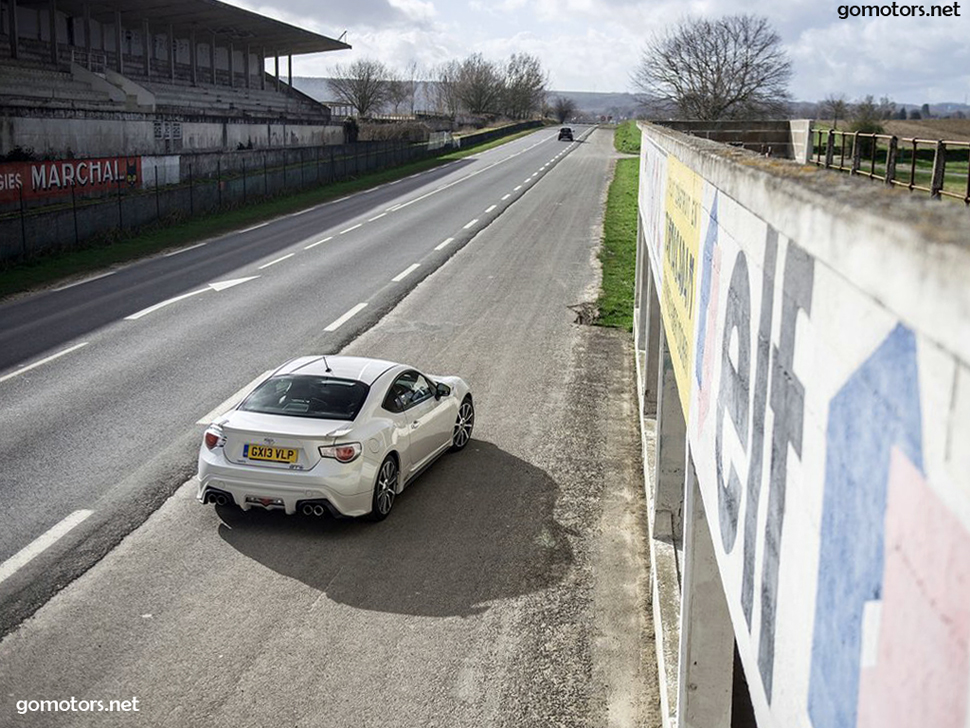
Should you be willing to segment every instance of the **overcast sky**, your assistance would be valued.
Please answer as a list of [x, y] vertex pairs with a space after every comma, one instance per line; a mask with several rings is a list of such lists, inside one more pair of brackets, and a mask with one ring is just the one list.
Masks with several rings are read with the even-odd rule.
[[[473, 0], [227, 0], [232, 4], [335, 38], [347, 31], [346, 40], [354, 50], [296, 57], [293, 71], [296, 76], [328, 76], [334, 64], [375, 57], [401, 70], [412, 59], [424, 68], [479, 52], [494, 60], [503, 60], [516, 51], [537, 55], [550, 75], [550, 89], [576, 91], [633, 91], [629, 70], [639, 62], [645, 42], [653, 32], [689, 14], [710, 17], [743, 12], [766, 15], [779, 32], [794, 64], [792, 95], [797, 100], [813, 101], [842, 92], [850, 101], [867, 94], [907, 103], [966, 102], [970, 96], [970, 0], [958, 0], [961, 18], [838, 18], [839, 0], [748, 0]], [[856, 0], [866, 4], [885, 0]]]

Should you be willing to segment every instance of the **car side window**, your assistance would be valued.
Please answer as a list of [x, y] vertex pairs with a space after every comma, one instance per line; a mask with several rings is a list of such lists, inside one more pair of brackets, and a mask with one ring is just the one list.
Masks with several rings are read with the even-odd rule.
[[412, 370], [404, 373], [396, 379], [389, 389], [382, 406], [387, 410], [395, 413], [404, 411], [416, 404], [434, 395], [434, 388], [426, 377]]

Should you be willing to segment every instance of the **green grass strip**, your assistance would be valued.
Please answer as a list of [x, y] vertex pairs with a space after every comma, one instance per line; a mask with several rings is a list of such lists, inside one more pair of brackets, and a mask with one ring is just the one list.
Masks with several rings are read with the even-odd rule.
[[632, 332], [634, 299], [639, 162], [638, 157], [617, 160], [613, 179], [609, 188], [605, 214], [603, 238], [599, 258], [602, 265], [602, 286], [597, 305], [599, 312], [598, 325], [623, 329]]
[[167, 249], [185, 247], [194, 243], [311, 207], [352, 193], [371, 188], [483, 152], [535, 132], [530, 129], [472, 147], [368, 174], [349, 180], [249, 203], [244, 206], [182, 221], [162, 220], [115, 240], [98, 242], [84, 248], [66, 252], [53, 253], [27, 262], [17, 263], [0, 270], [0, 298], [55, 283], [69, 277], [98, 272], [106, 268], [146, 257]]
[[614, 145], [617, 151], [622, 153], [639, 154], [640, 150], [641, 133], [635, 120], [631, 120], [622, 123], [616, 129], [614, 135]]

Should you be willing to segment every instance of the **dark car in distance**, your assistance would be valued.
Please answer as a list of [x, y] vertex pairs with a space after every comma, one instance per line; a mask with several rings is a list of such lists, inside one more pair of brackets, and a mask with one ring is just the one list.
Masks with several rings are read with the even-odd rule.
[[567, 127], [564, 127], [559, 130], [558, 137], [559, 141], [565, 140], [569, 141], [573, 141], [573, 132], [571, 128]]

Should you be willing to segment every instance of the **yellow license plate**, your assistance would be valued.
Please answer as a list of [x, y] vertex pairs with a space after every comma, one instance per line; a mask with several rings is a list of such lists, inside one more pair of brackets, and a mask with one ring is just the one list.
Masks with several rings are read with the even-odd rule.
[[298, 459], [298, 450], [291, 448], [283, 448], [250, 444], [246, 444], [243, 455], [248, 459], [284, 463], [295, 463]]

